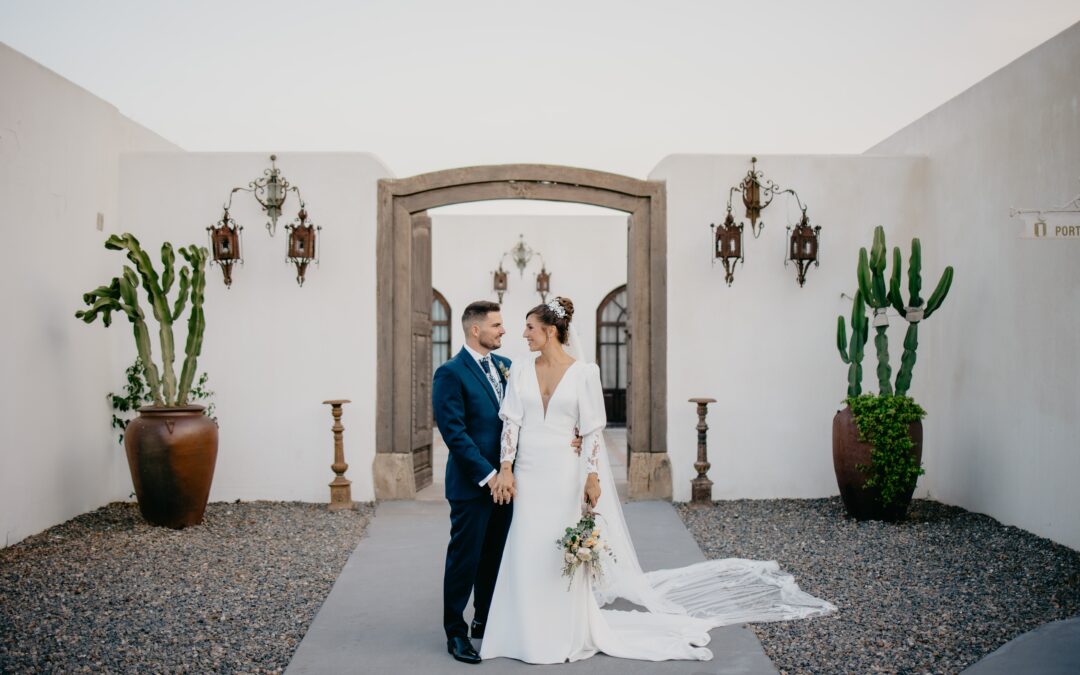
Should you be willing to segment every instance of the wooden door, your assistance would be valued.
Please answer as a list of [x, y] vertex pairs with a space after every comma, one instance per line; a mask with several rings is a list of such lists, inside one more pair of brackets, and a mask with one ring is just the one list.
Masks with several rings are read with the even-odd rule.
[[433, 477], [432, 441], [433, 437], [432, 384], [432, 339], [431, 310], [433, 299], [431, 280], [431, 219], [426, 212], [420, 212], [412, 215], [412, 259], [413, 279], [411, 305], [412, 309], [412, 329], [411, 333], [412, 369], [411, 377], [412, 457], [415, 486], [417, 492], [431, 484]]

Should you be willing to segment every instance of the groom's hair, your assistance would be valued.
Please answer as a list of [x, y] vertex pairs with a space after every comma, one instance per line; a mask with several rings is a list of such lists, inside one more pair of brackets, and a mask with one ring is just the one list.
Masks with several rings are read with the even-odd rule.
[[462, 315], [461, 321], [464, 328], [468, 329], [470, 325], [486, 318], [489, 313], [501, 311], [500, 305], [494, 302], [482, 300], [473, 302], [467, 306]]

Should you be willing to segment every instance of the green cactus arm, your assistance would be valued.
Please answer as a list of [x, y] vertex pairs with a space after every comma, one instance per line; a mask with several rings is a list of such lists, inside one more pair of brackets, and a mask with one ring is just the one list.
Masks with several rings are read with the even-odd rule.
[[179, 279], [179, 289], [178, 296], [173, 308], [172, 315], [172, 319], [174, 322], [179, 319], [185, 307], [190, 290], [189, 271], [187, 266], [181, 268]]
[[909, 285], [910, 307], [918, 307], [922, 306], [923, 300], [920, 295], [922, 286], [921, 269], [921, 241], [917, 238], [913, 238], [911, 245], [911, 252], [908, 275], [909, 279]]
[[944, 301], [951, 287], [953, 279], [953, 269], [950, 265], [944, 271], [935, 289], [927, 303], [924, 318], [927, 318], [939, 308]]
[[914, 366], [916, 362], [918, 342], [918, 330], [919, 322], [909, 323], [904, 341], [904, 349], [901, 362], [901, 366], [897, 374], [895, 391], [898, 396], [906, 396], [910, 388]]
[[905, 309], [900, 286], [901, 282], [902, 257], [899, 247], [894, 247], [893, 254], [893, 267], [890, 279], [888, 298], [889, 302], [902, 318], [906, 318], [906, 309]]
[[161, 279], [161, 290], [163, 294], [167, 295], [170, 291], [175, 278], [174, 270], [175, 260], [175, 254], [171, 243], [165, 242], [162, 246], [161, 253], [161, 257], [163, 265], [163, 271]]
[[188, 324], [188, 332], [185, 350], [185, 359], [182, 367], [178, 400], [180, 405], [186, 404], [197, 367], [197, 360], [201, 351], [205, 326], [205, 317], [203, 309], [206, 277], [205, 270], [208, 253], [207, 249], [192, 245], [181, 250], [181, 254], [191, 266], [190, 294], [191, 308]]
[[845, 321], [843, 316], [838, 316], [837, 341], [837, 346], [843, 363], [848, 364], [851, 362], [847, 352], [847, 341]]
[[75, 313], [75, 317], [83, 321], [88, 324], [92, 323], [100, 314], [104, 326], [107, 327], [111, 325], [111, 313], [114, 311], [123, 311], [120, 302], [116, 299], [108, 297], [102, 297], [95, 300], [87, 310], [80, 310]]
[[878, 363], [876, 371], [879, 382], [879, 395], [892, 395], [891, 374], [891, 366], [889, 362], [888, 339], [886, 332], [888, 326], [876, 326], [875, 346], [877, 351]]
[[872, 278], [870, 268], [868, 262], [867, 251], [865, 247], [860, 248], [857, 269], [857, 280], [859, 293], [864, 301], [873, 306], [871, 286], [872, 286]]
[[886, 248], [884, 230], [883, 226], [877, 226], [874, 231], [873, 240], [869, 262], [870, 268], [876, 272], [880, 272], [884, 270], [886, 262], [885, 258], [886, 254]]
[[144, 316], [138, 303], [137, 289], [139, 281], [138, 276], [130, 267], [124, 266], [123, 275], [119, 282], [119, 290], [124, 303], [130, 310], [128, 314], [132, 324], [138, 353], [143, 363], [145, 377], [155, 404], [163, 405], [160, 376], [157, 368], [152, 359], [152, 351], [149, 331], [144, 320]]

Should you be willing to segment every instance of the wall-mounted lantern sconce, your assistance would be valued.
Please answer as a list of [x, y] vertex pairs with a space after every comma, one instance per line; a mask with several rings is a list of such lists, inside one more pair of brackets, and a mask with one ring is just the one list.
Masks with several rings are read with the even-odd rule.
[[782, 188], [773, 181], [765, 178], [763, 172], [756, 168], [757, 157], [752, 157], [750, 169], [739, 184], [729, 188], [726, 219], [720, 227], [710, 223], [713, 233], [713, 260], [722, 259], [725, 270], [725, 280], [728, 286], [732, 285], [735, 262], [744, 262], [742, 246], [743, 223], [736, 225], [732, 214], [734, 194], [740, 192], [754, 238], [758, 238], [765, 225], [763, 220], [759, 222], [762, 212], [780, 194], [790, 194], [795, 198], [802, 211], [801, 221], [793, 228], [788, 226], [788, 244], [785, 256], [785, 267], [789, 262], [796, 262], [797, 280], [801, 288], [805, 283], [806, 273], [811, 263], [819, 267], [818, 252], [821, 226], [810, 227], [806, 209], [795, 190]]
[[286, 259], [287, 263], [297, 265], [297, 283], [302, 287], [304, 282], [306, 269], [311, 261], [318, 265], [318, 233], [323, 228], [307, 223], [306, 206], [298, 187], [289, 183], [276, 165], [276, 155], [270, 155], [271, 167], [264, 170], [264, 176], [249, 183], [247, 187], [235, 187], [231, 189], [228, 199], [224, 206], [224, 217], [213, 227], [207, 228], [210, 235], [214, 259], [222, 267], [227, 288], [232, 286], [232, 264], [244, 262], [240, 256], [240, 233], [243, 229], [229, 215], [234, 195], [241, 191], [251, 193], [269, 218], [266, 228], [272, 238], [276, 232], [276, 226], [289, 193], [294, 192], [299, 203], [298, 221], [286, 226], [289, 236]]
[[213, 256], [212, 263], [217, 263], [222, 269], [226, 288], [231, 287], [232, 280], [231, 273], [234, 264], [243, 264], [241, 252], [241, 243], [243, 227], [238, 225], [229, 215], [229, 210], [226, 208], [222, 217], [215, 225], [206, 228], [210, 241], [210, 248]]
[[818, 254], [821, 226], [811, 227], [805, 208], [803, 208], [801, 221], [793, 228], [788, 226], [789, 243], [785, 260], [785, 268], [789, 262], [795, 263], [799, 287], [805, 286], [806, 272], [812, 263], [816, 268], [819, 264]]
[[493, 290], [497, 293], [498, 301], [501, 304], [503, 300], [503, 296], [508, 289], [507, 272], [502, 268], [501, 261], [500, 266], [493, 274]]
[[718, 259], [722, 261], [725, 271], [725, 280], [728, 286], [732, 286], [735, 262], [743, 262], [743, 255], [742, 250], [744, 225], [735, 223], [729, 206], [724, 223], [720, 226], [710, 224], [714, 234], [713, 241], [713, 262]]
[[550, 290], [550, 273], [546, 271], [546, 268], [542, 266], [541, 271], [537, 274], [536, 283], [537, 292], [540, 294], [542, 302], [546, 302], [546, 296]]
[[753, 236], [757, 239], [764, 228], [764, 221], [758, 226], [758, 222], [762, 210], [769, 206], [777, 194], [781, 191], [778, 185], [771, 180], [765, 179], [762, 171], [756, 169], [757, 157], [751, 157], [752, 166], [740, 184], [729, 191], [729, 209], [731, 202], [731, 192], [737, 189], [741, 192], [743, 203], [746, 209], [746, 216], [750, 221]]
[[318, 266], [318, 243], [317, 234], [321, 227], [307, 222], [307, 211], [302, 207], [298, 214], [297, 222], [285, 226], [289, 236], [287, 262], [295, 265], [297, 270], [297, 282], [302, 287], [304, 282], [305, 274], [308, 264], [313, 262]]
[[502, 265], [508, 256], [519, 271], [519, 275], [523, 277], [526, 268], [534, 257], [539, 258], [541, 265], [541, 269], [536, 276], [536, 289], [542, 298], [542, 302], [546, 302], [546, 296], [550, 291], [550, 285], [551, 273], [546, 270], [546, 265], [541, 253], [531, 248], [524, 240], [523, 235], [519, 235], [519, 240], [513, 247], [502, 255], [498, 269], [493, 272], [493, 289], [497, 294], [499, 303], [503, 302], [503, 296], [508, 288], [507, 272]]

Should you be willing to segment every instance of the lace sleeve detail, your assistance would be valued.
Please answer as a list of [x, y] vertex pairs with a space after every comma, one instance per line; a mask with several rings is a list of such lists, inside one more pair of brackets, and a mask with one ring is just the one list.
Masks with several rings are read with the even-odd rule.
[[520, 428], [518, 424], [509, 419], [504, 419], [503, 429], [501, 439], [500, 462], [513, 462], [515, 458], [518, 444], [518, 437]]
[[582, 445], [583, 455], [585, 456], [587, 473], [594, 473], [598, 474], [599, 454], [601, 447], [601, 439], [602, 429], [588, 434], [583, 438]]

